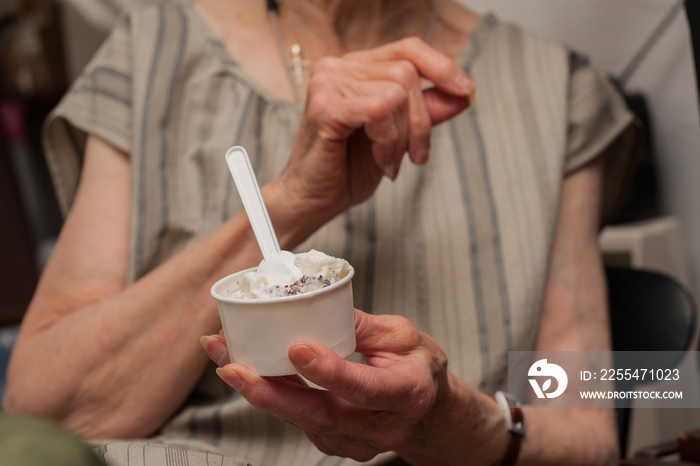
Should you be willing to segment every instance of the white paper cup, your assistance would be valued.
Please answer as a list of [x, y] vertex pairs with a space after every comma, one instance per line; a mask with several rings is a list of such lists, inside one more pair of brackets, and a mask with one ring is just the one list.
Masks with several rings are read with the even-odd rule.
[[325, 288], [292, 296], [264, 299], [237, 299], [229, 297], [237, 281], [246, 273], [256, 268], [244, 270], [225, 277], [212, 286], [211, 295], [216, 299], [231, 361], [248, 365], [259, 374], [264, 376], [295, 375], [297, 371], [288, 358], [288, 350], [292, 344], [301, 340], [311, 341], [326, 346], [344, 359], [355, 351], [354, 314], [351, 280], [355, 270], [351, 267], [349, 273], [339, 281]]

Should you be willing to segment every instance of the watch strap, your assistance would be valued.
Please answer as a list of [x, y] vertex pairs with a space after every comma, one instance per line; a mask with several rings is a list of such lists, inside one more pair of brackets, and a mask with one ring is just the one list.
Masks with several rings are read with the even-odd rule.
[[497, 464], [500, 466], [515, 466], [521, 449], [522, 441], [526, 431], [524, 418], [520, 403], [515, 398], [508, 394], [501, 391], [497, 391], [494, 397], [505, 416], [508, 435], [505, 452]]

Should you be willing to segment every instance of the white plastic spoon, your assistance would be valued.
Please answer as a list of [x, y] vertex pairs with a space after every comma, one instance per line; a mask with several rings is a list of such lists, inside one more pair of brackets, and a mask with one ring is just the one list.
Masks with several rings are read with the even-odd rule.
[[294, 263], [294, 254], [288, 251], [281, 250], [272, 224], [261, 194], [259, 186], [246, 151], [242, 146], [234, 146], [227, 151], [225, 158], [249, 219], [257, 241], [264, 258], [258, 267], [258, 273], [262, 274], [270, 281], [284, 281], [292, 283], [302, 277], [302, 272]]

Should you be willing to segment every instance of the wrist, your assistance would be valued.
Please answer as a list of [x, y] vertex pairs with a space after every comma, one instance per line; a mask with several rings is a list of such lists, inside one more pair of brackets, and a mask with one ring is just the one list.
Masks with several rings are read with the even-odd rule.
[[398, 454], [414, 465], [463, 465], [466, 457], [470, 459], [470, 464], [495, 465], [502, 456], [507, 440], [507, 433], [504, 414], [498, 406], [493, 397], [479, 392], [448, 371], [446, 387], [440, 390], [433, 408], [424, 419], [414, 439], [407, 443], [407, 447], [397, 450]]
[[330, 219], [320, 211], [315, 209], [313, 205], [306, 202], [284, 183], [278, 179], [260, 188], [280, 245], [282, 250], [291, 250], [302, 242]]

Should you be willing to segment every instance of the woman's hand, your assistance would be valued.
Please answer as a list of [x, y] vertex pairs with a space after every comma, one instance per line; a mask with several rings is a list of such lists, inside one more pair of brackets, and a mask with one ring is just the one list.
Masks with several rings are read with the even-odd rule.
[[201, 342], [214, 362], [223, 367], [217, 370], [221, 378], [234, 388], [254, 406], [303, 429], [314, 444], [322, 451], [328, 454], [350, 457], [359, 461], [365, 461], [384, 451], [395, 450], [424, 434], [421, 423], [440, 400], [446, 399], [448, 390], [447, 361], [444, 353], [432, 338], [416, 329], [409, 321], [402, 317], [385, 315], [375, 316], [355, 310], [357, 351], [363, 355], [367, 364], [358, 364], [343, 360], [326, 347], [310, 342], [296, 342], [289, 350], [289, 358], [302, 375], [325, 390], [309, 387], [299, 376], [261, 377], [246, 365], [229, 363], [225, 340], [221, 335], [203, 337]]
[[[383, 174], [395, 179], [404, 154], [408, 152], [412, 162], [422, 164], [428, 160], [430, 127], [451, 118], [469, 106], [473, 99], [474, 86], [464, 71], [451, 59], [416, 38], [408, 38], [372, 50], [349, 53], [341, 58], [322, 58], [312, 67], [305, 114], [289, 161], [278, 180], [286, 199], [300, 201], [304, 211], [316, 217], [316, 223], [323, 223], [351, 206], [368, 198], [375, 190]], [[435, 85], [427, 90], [423, 85], [426, 80]]]

